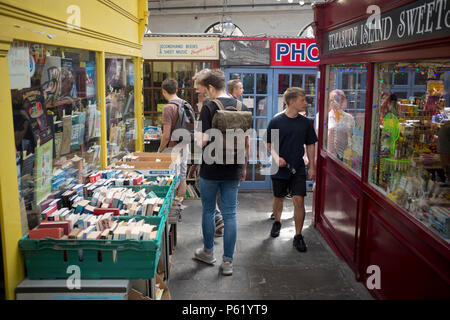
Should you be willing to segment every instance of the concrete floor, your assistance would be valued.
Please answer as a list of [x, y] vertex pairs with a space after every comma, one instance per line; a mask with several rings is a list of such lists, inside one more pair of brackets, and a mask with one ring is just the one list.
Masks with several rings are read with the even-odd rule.
[[312, 192], [305, 199], [307, 212], [303, 232], [308, 249], [307, 253], [300, 253], [293, 247], [292, 242], [294, 234], [293, 207], [291, 200], [286, 200], [282, 217], [282, 229], [279, 238], [271, 238], [270, 232], [273, 221], [269, 219], [271, 213], [272, 193], [239, 193], [238, 216], [238, 233], [233, 265], [233, 276], [222, 276], [219, 268], [223, 252], [223, 238], [215, 238], [215, 254], [217, 261], [213, 267], [193, 259], [194, 250], [202, 246], [201, 218], [202, 212], [200, 200], [184, 201], [188, 207], [182, 212], [182, 221], [178, 223], [178, 243], [172, 258], [173, 265], [168, 283], [172, 299], [179, 300], [233, 300], [246, 299], [250, 300], [345, 299], [369, 300], [373, 299], [363, 285], [354, 279], [354, 275], [346, 263], [337, 257], [318, 232], [312, 225]]

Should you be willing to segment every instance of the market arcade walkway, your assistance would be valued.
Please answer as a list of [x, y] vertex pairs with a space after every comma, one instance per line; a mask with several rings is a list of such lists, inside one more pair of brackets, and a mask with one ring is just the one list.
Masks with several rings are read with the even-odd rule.
[[354, 274], [346, 264], [336, 256], [312, 225], [312, 214], [311, 210], [312, 192], [305, 198], [307, 214], [303, 233], [308, 247], [307, 253], [300, 253], [291, 245], [294, 233], [293, 209], [292, 200], [286, 200], [282, 220], [282, 229], [279, 237], [275, 239], [270, 237], [270, 231], [273, 221], [269, 219], [271, 213], [272, 193], [240, 193], [238, 209], [238, 234], [234, 262], [233, 275], [228, 277], [221, 274], [219, 268], [223, 251], [223, 238], [216, 238], [215, 247], [216, 264], [212, 266], [193, 260], [194, 249], [202, 246], [201, 223], [201, 200], [184, 201], [187, 206], [182, 215], [182, 221], [178, 223], [177, 245], [173, 257], [173, 265], [168, 283], [172, 298], [185, 300], [198, 299], [204, 300], [219, 299], [223, 300], [234, 299], [280, 299], [284, 300], [297, 299], [372, 299], [367, 290], [354, 279]]

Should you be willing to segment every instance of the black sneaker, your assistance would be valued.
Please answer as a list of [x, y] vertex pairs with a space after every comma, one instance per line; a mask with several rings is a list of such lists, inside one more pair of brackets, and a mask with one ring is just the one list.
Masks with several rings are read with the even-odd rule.
[[302, 252], [306, 252], [307, 250], [307, 248], [302, 235], [300, 234], [295, 236], [293, 241], [293, 245], [298, 251]]
[[275, 215], [273, 212], [270, 217], [271, 220], [274, 220], [275, 219]]
[[274, 238], [279, 236], [281, 227], [281, 223], [277, 221], [276, 220], [273, 224], [271, 231], [271, 236], [274, 237]]

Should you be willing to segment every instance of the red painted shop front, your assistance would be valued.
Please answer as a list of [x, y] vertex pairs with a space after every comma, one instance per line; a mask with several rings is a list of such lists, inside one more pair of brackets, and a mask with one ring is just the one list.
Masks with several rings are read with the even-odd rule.
[[315, 198], [315, 225], [337, 254], [344, 259], [353, 270], [357, 280], [362, 282], [376, 299], [450, 299], [450, 186], [449, 166], [450, 84], [450, 2], [438, 0], [359, 1], [331, 1], [314, 7], [316, 40], [320, 53], [320, 74], [317, 128], [320, 139], [317, 161], [317, 176]]

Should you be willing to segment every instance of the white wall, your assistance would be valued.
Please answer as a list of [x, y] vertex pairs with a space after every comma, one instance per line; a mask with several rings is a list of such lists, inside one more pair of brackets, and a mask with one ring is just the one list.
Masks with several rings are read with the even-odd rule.
[[[297, 36], [300, 30], [306, 25], [313, 21], [313, 11], [310, 5], [306, 5], [301, 7], [296, 0], [292, 5], [254, 7], [244, 7], [232, 8], [231, 5], [236, 4], [252, 4], [253, 0], [240, 0], [228, 1], [228, 6], [224, 13], [223, 7], [204, 9], [203, 6], [206, 2], [206, 6], [217, 5], [222, 5], [224, 1], [216, 0], [189, 0], [181, 1], [175, 0], [167, 1], [162, 2], [163, 5], [159, 11], [161, 2], [149, 2], [149, 29], [154, 33], [202, 33], [211, 25], [220, 21], [224, 17], [231, 17], [234, 24], [241, 28], [245, 35], [249, 36], [265, 34], [268, 36]], [[193, 9], [163, 9], [166, 7], [180, 7], [193, 6]], [[276, 3], [276, 1], [269, 1], [255, 0], [255, 4], [268, 3]], [[287, 4], [287, 0], [282, 0], [278, 3]]]

